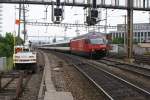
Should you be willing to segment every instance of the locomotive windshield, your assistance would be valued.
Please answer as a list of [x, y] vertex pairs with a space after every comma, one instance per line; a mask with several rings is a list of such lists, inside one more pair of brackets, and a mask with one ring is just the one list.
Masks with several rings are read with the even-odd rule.
[[90, 39], [90, 43], [93, 44], [106, 44], [106, 40], [102, 38], [97, 38], [95, 39]]

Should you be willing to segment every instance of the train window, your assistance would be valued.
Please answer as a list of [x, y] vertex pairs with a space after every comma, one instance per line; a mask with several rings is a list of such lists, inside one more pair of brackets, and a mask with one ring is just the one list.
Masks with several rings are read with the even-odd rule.
[[89, 39], [85, 39], [85, 43], [87, 44], [91, 42], [90, 41]]
[[68, 43], [63, 43], [65, 44], [62, 46], [67, 47], [70, 45]]
[[93, 44], [106, 44], [106, 43], [105, 39], [99, 38], [95, 38], [97, 39], [90, 39], [90, 43]]

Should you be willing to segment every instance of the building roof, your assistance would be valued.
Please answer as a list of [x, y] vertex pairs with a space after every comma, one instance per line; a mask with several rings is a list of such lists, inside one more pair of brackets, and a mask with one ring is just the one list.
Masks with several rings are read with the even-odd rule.
[[[145, 32], [150, 31], [150, 23], [134, 23], [133, 26], [133, 31], [136, 32], [141, 32], [141, 31]], [[117, 31], [112, 31], [109, 33], [116, 32], [124, 32], [125, 30], [125, 24], [117, 24]], [[127, 28], [127, 27], [126, 26], [126, 28]]]
[[90, 32], [88, 33], [87, 33], [83, 35], [73, 38], [72, 40], [84, 38], [90, 38], [92, 36], [104, 37], [106, 35], [100, 32]]

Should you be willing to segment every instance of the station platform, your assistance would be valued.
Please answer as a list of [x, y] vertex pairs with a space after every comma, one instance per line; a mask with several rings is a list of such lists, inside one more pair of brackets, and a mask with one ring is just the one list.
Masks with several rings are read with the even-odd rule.
[[56, 91], [56, 90], [52, 81], [51, 76], [51, 67], [56, 66], [52, 63], [54, 62], [50, 62], [47, 55], [44, 53], [45, 62], [44, 73], [43, 71], [43, 76], [40, 89], [39, 92], [38, 98], [40, 98], [37, 100], [73, 100], [73, 96], [72, 96], [71, 92]]

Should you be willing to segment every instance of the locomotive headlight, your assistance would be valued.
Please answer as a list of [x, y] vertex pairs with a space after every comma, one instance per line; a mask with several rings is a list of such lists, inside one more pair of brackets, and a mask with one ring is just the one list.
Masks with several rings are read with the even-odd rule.
[[96, 50], [92, 49], [92, 53], [93, 52]]
[[107, 49], [102, 49], [104, 51]]

